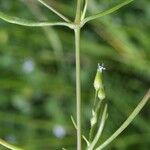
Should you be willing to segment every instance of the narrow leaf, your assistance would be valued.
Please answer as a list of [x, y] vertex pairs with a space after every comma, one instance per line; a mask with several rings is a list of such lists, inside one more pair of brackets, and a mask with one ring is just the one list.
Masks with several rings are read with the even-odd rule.
[[75, 128], [76, 129], [77, 129], [77, 125], [73, 117], [74, 116], [71, 116], [71, 120]]
[[125, 1], [109, 9], [105, 11], [103, 11], [101, 12], [88, 17], [83, 20], [82, 25], [86, 24], [85, 23], [90, 21], [104, 16], [112, 13], [116, 11], [126, 5], [132, 2], [133, 1], [135, 0], [125, 0]]
[[36, 22], [30, 21], [23, 19], [17, 18], [19, 17], [14, 17], [7, 15], [2, 12], [0, 12], [0, 19], [4, 20], [5, 21], [10, 23], [19, 25], [24, 26], [33, 27], [48, 26], [69, 26], [67, 27], [71, 28], [71, 24], [69, 24], [65, 22]]

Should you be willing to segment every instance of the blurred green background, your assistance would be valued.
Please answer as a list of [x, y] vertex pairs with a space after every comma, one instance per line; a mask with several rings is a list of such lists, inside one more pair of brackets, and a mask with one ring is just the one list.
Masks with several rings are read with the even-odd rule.
[[[75, 70], [74, 37], [73, 32], [69, 29], [60, 27], [50, 28], [32, 28], [19, 26], [6, 23], [0, 20], [0, 137], [27, 150], [56, 150], [64, 147], [70, 150], [74, 150], [76, 146], [76, 131], [73, 126], [70, 117], [72, 114], [75, 118]], [[128, 116], [139, 102], [149, 87], [150, 83], [150, 0], [136, 0], [136, 1], [112, 14], [88, 23], [82, 30], [81, 43], [81, 56], [82, 98], [82, 131], [88, 137], [89, 125], [89, 120], [94, 97], [93, 81], [96, 73], [97, 63], [103, 63], [107, 69], [104, 73], [104, 82], [107, 96], [109, 117], [100, 143], [114, 132]], [[129, 127], [112, 143], [105, 150], [150, 150], [150, 104], [148, 103], [143, 110]], [[0, 10], [8, 14], [22, 18], [33, 20], [60, 20], [57, 16], [42, 6], [35, 0], [0, 0]], [[72, 19], [74, 19], [76, 0], [48, 0], [46, 1]], [[88, 15], [107, 9], [124, 0], [90, 0], [88, 10]], [[1, 150], [6, 149], [0, 146]]]

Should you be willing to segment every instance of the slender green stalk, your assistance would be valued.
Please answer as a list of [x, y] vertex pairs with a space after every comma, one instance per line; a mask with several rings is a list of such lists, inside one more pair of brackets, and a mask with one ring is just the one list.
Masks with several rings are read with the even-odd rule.
[[131, 114], [127, 119], [120, 127], [114, 134], [111, 135], [113, 136], [111, 136], [103, 143], [95, 150], [101, 150], [107, 146], [109, 144], [117, 137], [118, 137], [118, 135], [122, 133], [125, 128], [129, 125], [138, 114], [144, 106], [148, 101], [150, 98], [150, 88], [149, 90], [141, 101]]
[[0, 140], [0, 145], [4, 145], [2, 146], [6, 147], [11, 150], [24, 150], [22, 149], [8, 143], [5, 141], [1, 139]]
[[82, 137], [86, 143], [88, 147], [90, 144], [90, 143], [84, 135], [82, 135]]
[[107, 106], [106, 104], [103, 112], [102, 117], [99, 128], [95, 137], [94, 140], [93, 140], [88, 148], [88, 150], [93, 150], [93, 149], [98, 141], [101, 135], [104, 128], [105, 123], [107, 114]]
[[55, 9], [46, 3], [42, 0], [38, 0], [39, 2], [49, 9], [61, 18], [65, 21], [67, 22], [71, 22], [68, 18], [63, 15]]
[[75, 42], [76, 58], [76, 107], [77, 123], [77, 150], [81, 150], [81, 92], [80, 77], [80, 28], [78, 28], [74, 30], [75, 32]]
[[81, 150], [82, 149], [81, 134], [81, 87], [80, 83], [81, 85], [80, 76], [80, 25], [79, 27], [81, 16], [81, 6], [82, 0], [77, 0], [77, 4], [76, 13], [74, 24], [77, 24], [77, 28], [75, 30], [74, 28], [75, 36], [75, 43], [76, 59], [76, 108], [77, 124], [77, 150]]
[[99, 13], [93, 15], [86, 18], [82, 21], [82, 25], [83, 25], [88, 22], [95, 19], [99, 18], [112, 13], [116, 11], [126, 5], [132, 2], [133, 1], [135, 0], [125, 0], [125, 1], [109, 9], [105, 11], [103, 11]]
[[76, 11], [75, 22], [78, 23], [80, 22], [81, 16], [81, 1], [83, 0], [77, 0], [77, 6]]
[[85, 2], [83, 12], [81, 16], [81, 22], [85, 17], [87, 9], [88, 1], [88, 0], [85, 0]]
[[0, 13], [0, 19], [4, 20], [5, 21], [10, 23], [19, 25], [24, 26], [33, 27], [48, 26], [66, 26], [70, 28], [73, 28], [73, 24], [64, 22], [36, 22], [30, 21], [16, 17], [13, 17], [5, 14], [1, 12]]
[[77, 125], [73, 117], [74, 116], [71, 116], [71, 120], [76, 130], [77, 130]]

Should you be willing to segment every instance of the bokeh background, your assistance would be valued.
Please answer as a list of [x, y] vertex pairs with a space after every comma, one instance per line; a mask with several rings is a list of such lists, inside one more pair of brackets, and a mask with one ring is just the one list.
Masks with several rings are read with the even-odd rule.
[[[76, 146], [76, 131], [71, 121], [70, 116], [75, 116], [75, 64], [74, 41], [74, 36], [72, 31], [66, 28], [59, 27], [51, 28], [32, 28], [9, 24], [0, 20], [0, 137], [11, 143], [22, 147], [27, 150], [56, 150], [64, 147], [70, 150], [74, 150]], [[88, 23], [82, 30], [81, 43], [81, 61], [82, 93], [82, 131], [88, 137], [89, 125], [89, 120], [94, 97], [94, 93], [93, 82], [97, 67], [97, 63], [103, 63], [107, 69], [103, 75], [108, 104], [109, 118], [100, 143], [116, 130], [132, 111], [139, 102], [148, 89], [150, 84], [150, 0], [136, 0], [136, 1], [112, 14]], [[130, 126], [112, 143], [105, 150], [150, 150], [150, 104], [148, 103]], [[48, 20], [53, 21], [60, 20], [57, 16], [42, 6], [35, 0], [0, 0], [0, 10], [10, 15], [32, 20]], [[72, 19], [74, 19], [76, 0], [48, 0], [46, 1]], [[91, 0], [88, 9], [88, 15], [107, 9], [124, 0]], [[6, 149], [0, 146], [1, 150]]]

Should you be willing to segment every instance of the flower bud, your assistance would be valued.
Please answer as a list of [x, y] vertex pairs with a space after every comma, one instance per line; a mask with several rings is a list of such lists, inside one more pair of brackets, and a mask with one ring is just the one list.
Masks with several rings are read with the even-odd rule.
[[105, 99], [106, 95], [105, 94], [104, 88], [100, 88], [98, 91], [98, 98], [101, 100]]
[[91, 125], [91, 127], [95, 125], [97, 121], [97, 115], [95, 111], [93, 109], [92, 111], [92, 117], [90, 121]]
[[94, 82], [94, 87], [97, 92], [100, 88], [103, 88], [102, 79], [102, 71], [106, 69], [103, 67], [103, 65], [98, 64], [98, 68], [97, 71]]

